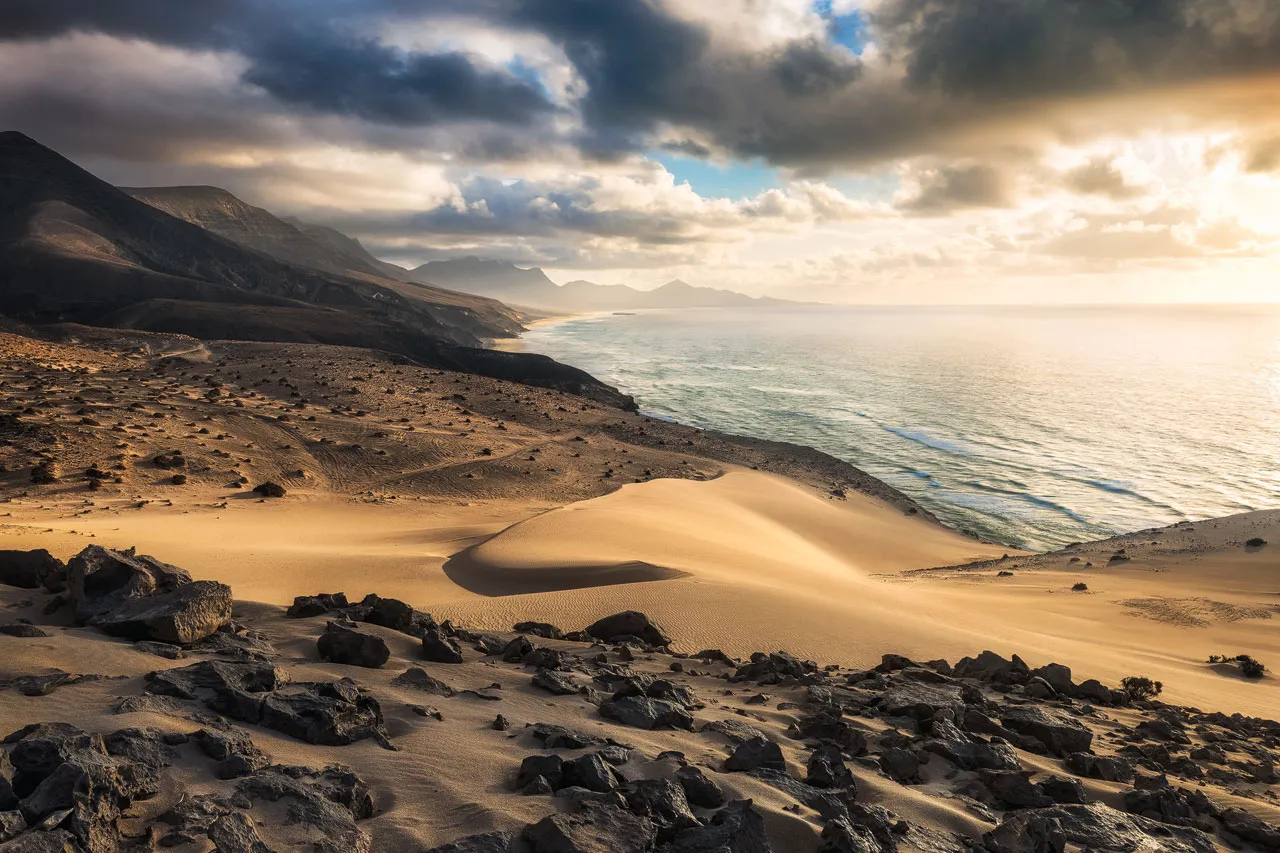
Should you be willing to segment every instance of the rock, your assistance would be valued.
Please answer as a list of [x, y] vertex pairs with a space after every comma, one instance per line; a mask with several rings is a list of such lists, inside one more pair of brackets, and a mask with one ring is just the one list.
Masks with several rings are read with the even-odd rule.
[[579, 692], [579, 688], [572, 678], [564, 674], [543, 668], [536, 671], [531, 680], [533, 685], [556, 695], [573, 695]]
[[274, 482], [267, 481], [254, 487], [253, 492], [267, 498], [282, 498], [287, 494], [287, 490], [282, 486]]
[[802, 717], [794, 726], [794, 733], [800, 737], [814, 739], [834, 744], [852, 756], [863, 755], [867, 750], [867, 740], [866, 735], [843, 718], [843, 713], [840, 707], [835, 705], [825, 705]]
[[[18, 550], [0, 550], [0, 584], [26, 589], [36, 589], [46, 585], [51, 579], [56, 587], [62, 582], [57, 579], [65, 576], [66, 568], [62, 562], [43, 549], [26, 551]], [[61, 590], [49, 588], [49, 591], [54, 592]]]
[[920, 768], [921, 762], [912, 750], [901, 747], [890, 747], [882, 750], [879, 762], [881, 769], [892, 779], [900, 784], [908, 785], [921, 783]]
[[642, 779], [628, 785], [624, 794], [629, 810], [634, 814], [647, 818], [657, 826], [659, 844], [669, 841], [678, 831], [699, 826], [699, 822], [692, 812], [682, 786], [671, 779]]
[[1106, 705], [1114, 704], [1115, 692], [1108, 688], [1096, 679], [1089, 679], [1074, 688], [1074, 698]]
[[558, 725], [540, 723], [533, 726], [531, 730], [532, 736], [541, 742], [546, 749], [578, 749], [605, 743], [604, 739], [590, 734]]
[[286, 612], [286, 616], [290, 618], [305, 618], [323, 615], [333, 610], [347, 608], [349, 604], [344, 593], [338, 593], [328, 594], [322, 593], [317, 595], [307, 596], [297, 596]]
[[1085, 790], [1078, 780], [1070, 777], [1052, 776], [1037, 783], [1037, 786], [1043, 794], [1049, 798], [1052, 802], [1062, 804], [1086, 804], [1088, 800]]
[[1017, 655], [1013, 655], [1012, 660], [1006, 660], [991, 651], [984, 651], [976, 658], [964, 658], [955, 665], [953, 672], [957, 677], [970, 678], [1002, 684], [1020, 684], [1025, 682], [1030, 674], [1030, 669]]
[[260, 693], [275, 690], [289, 682], [289, 675], [285, 670], [265, 662], [239, 662], [211, 660], [173, 669], [154, 671], [147, 675], [147, 692], [189, 700], [199, 698], [204, 693], [217, 691], [234, 690], [249, 693]]
[[824, 745], [815, 750], [811, 755], [807, 764], [806, 780], [809, 785], [820, 788], [848, 788], [854, 786], [854, 779], [843, 759], [843, 754], [839, 748], [831, 745]]
[[232, 613], [232, 595], [230, 587], [213, 581], [197, 581], [180, 586], [175, 590], [127, 601], [109, 611], [90, 618], [87, 623], [111, 635], [140, 640], [150, 640], [172, 644], [191, 644], [213, 635], [230, 622]]
[[964, 708], [964, 699], [959, 688], [948, 685], [937, 685], [906, 681], [898, 681], [881, 697], [878, 708], [889, 716], [908, 716], [922, 721], [931, 720], [940, 710], [947, 709], [962, 715]]
[[880, 853], [883, 849], [869, 829], [854, 825], [845, 817], [830, 820], [824, 825], [821, 835], [823, 846], [819, 849], [819, 853]]
[[752, 681], [762, 684], [778, 684], [785, 678], [802, 679], [816, 672], [818, 667], [810, 662], [803, 662], [786, 652], [779, 651], [768, 654], [757, 652], [751, 654], [749, 662], [738, 667], [731, 680], [736, 681]]
[[396, 686], [407, 687], [447, 697], [455, 695], [455, 689], [432, 676], [419, 667], [411, 667], [393, 679], [392, 684]]
[[347, 679], [334, 682], [306, 682], [290, 684], [269, 693], [253, 694], [234, 689], [220, 690], [205, 703], [214, 710], [238, 720], [274, 729], [309, 743], [325, 745], [346, 745], [368, 738], [385, 739], [381, 709], [377, 700]]
[[36, 638], [48, 638], [50, 635], [38, 627], [28, 623], [10, 623], [8, 624], [0, 624], [0, 635], [4, 635], [19, 638], [33, 639]]
[[1259, 818], [1238, 808], [1229, 808], [1222, 811], [1219, 818], [1226, 829], [1243, 840], [1252, 842], [1273, 850], [1280, 850], [1280, 827], [1266, 823]]
[[585, 630], [587, 634], [605, 642], [613, 642], [629, 637], [636, 637], [648, 646], [663, 647], [670, 645], [671, 639], [644, 614], [636, 611], [625, 611], [596, 621]]
[[550, 790], [554, 791], [564, 787], [563, 776], [564, 760], [556, 755], [535, 755], [526, 757], [522, 762], [517, 774], [515, 786], [517, 790], [523, 790], [538, 779], [542, 779], [547, 782]]
[[64, 829], [55, 829], [51, 831], [26, 833], [3, 847], [4, 853], [82, 853], [83, 849], [78, 842], [77, 838]]
[[389, 660], [390, 652], [385, 641], [378, 636], [358, 631], [337, 622], [329, 622], [325, 631], [317, 641], [317, 649], [322, 659], [336, 663], [372, 668], [379, 668]]
[[218, 761], [217, 776], [221, 779], [233, 779], [247, 776], [269, 765], [267, 757], [255, 746], [247, 732], [233, 728], [225, 731], [202, 729], [193, 734], [191, 738], [204, 754]]
[[0, 811], [0, 844], [11, 840], [28, 827], [27, 823], [21, 812], [16, 810]]
[[635, 696], [628, 696], [618, 699], [610, 699], [600, 704], [598, 711], [600, 716], [626, 725], [649, 730], [667, 728], [693, 730], [693, 717], [686, 708], [674, 702]]
[[1025, 696], [1036, 699], [1048, 699], [1056, 697], [1058, 693], [1047, 681], [1037, 676], [1033, 676], [1028, 681], [1025, 686], [1023, 691]]
[[782, 751], [777, 743], [763, 737], [757, 737], [740, 743], [733, 753], [724, 763], [725, 771], [737, 772], [769, 769], [786, 772], [786, 763]]
[[426, 629], [437, 627], [429, 614], [418, 612], [409, 605], [397, 599], [383, 598], [374, 594], [369, 594], [356, 606], [349, 609], [352, 618], [391, 629], [415, 637], [421, 637]]
[[1051, 805], [1054, 801], [1037, 786], [1030, 782], [1030, 771], [983, 771], [978, 774], [980, 780], [993, 796], [1000, 808], [1007, 809], [1039, 808]]
[[714, 814], [708, 824], [683, 830], [677, 833], [662, 853], [771, 853], [763, 818], [749, 800], [736, 800]]
[[1113, 782], [1129, 783], [1133, 781], [1135, 773], [1132, 764], [1120, 757], [1099, 756], [1081, 752], [1068, 755], [1064, 766], [1073, 773], [1079, 776]]
[[432, 848], [425, 853], [516, 853], [513, 849], [515, 838], [511, 833], [500, 831], [495, 831], [464, 837], [443, 845]]
[[114, 609], [128, 601], [172, 591], [193, 581], [186, 571], [144, 555], [110, 550], [94, 544], [82, 550], [68, 564], [68, 594], [78, 620], [85, 621]]
[[686, 765], [675, 772], [674, 778], [681, 786], [685, 793], [687, 801], [692, 805], [710, 809], [718, 808], [724, 804], [724, 796], [719, 786], [700, 769], [692, 765]]
[[512, 663], [517, 663], [522, 661], [525, 656], [533, 652], [534, 648], [532, 643], [527, 637], [521, 636], [517, 636], [505, 645], [501, 652], [502, 658], [505, 662]]
[[1055, 692], [1065, 696], [1075, 696], [1075, 689], [1070, 668], [1056, 663], [1051, 663], [1031, 671], [1031, 676], [1042, 679], [1049, 684]]
[[1006, 708], [1001, 717], [1002, 724], [1010, 730], [1036, 738], [1055, 754], [1063, 758], [1073, 753], [1088, 751], [1093, 741], [1092, 731], [1071, 717], [1055, 710], [1038, 706], [1027, 705]]
[[272, 853], [258, 834], [253, 822], [241, 812], [231, 812], [215, 820], [209, 830], [209, 839], [213, 842], [218, 853]]
[[1196, 829], [1170, 826], [1140, 817], [1128, 815], [1101, 804], [1063, 805], [1020, 811], [983, 838], [992, 853], [1039, 853], [1043, 851], [1062, 851], [1066, 842], [1088, 849], [1142, 853], [1157, 851], [1164, 853], [1213, 853], [1215, 846], [1208, 836]]
[[530, 634], [547, 639], [558, 640], [563, 639], [564, 634], [561, 629], [552, 624], [543, 622], [531, 622], [522, 622], [514, 625], [512, 630], [517, 633], [526, 634]]
[[605, 793], [616, 790], [621, 784], [619, 779], [610, 766], [599, 753], [591, 753], [572, 760], [563, 762], [562, 767], [563, 787], [581, 787], [597, 793]]
[[137, 651], [163, 658], [173, 660], [183, 659], [187, 656], [181, 647], [173, 644], [154, 641], [144, 640], [135, 642], [134, 647]]
[[303, 767], [277, 767], [273, 765], [237, 782], [237, 795], [252, 801], [265, 800], [270, 802], [291, 801], [288, 811], [290, 824], [311, 833], [316, 853], [371, 853], [370, 837], [355, 824], [373, 815], [373, 803], [366, 784], [347, 768], [331, 767], [318, 771]]
[[529, 847], [530, 853], [644, 853], [652, 848], [656, 838], [656, 828], [651, 821], [631, 814], [619, 808], [599, 805], [586, 800], [579, 812], [572, 814], [554, 814], [524, 828], [520, 837]]
[[925, 750], [941, 756], [963, 770], [996, 770], [1015, 771], [1022, 768], [1016, 752], [1008, 743], [996, 740], [986, 743], [958, 740], [931, 739], [922, 744]]
[[424, 632], [422, 636], [422, 653], [425, 660], [439, 663], [458, 664], [463, 663], [463, 658], [459, 644], [454, 639], [446, 636], [437, 629], [431, 629]]

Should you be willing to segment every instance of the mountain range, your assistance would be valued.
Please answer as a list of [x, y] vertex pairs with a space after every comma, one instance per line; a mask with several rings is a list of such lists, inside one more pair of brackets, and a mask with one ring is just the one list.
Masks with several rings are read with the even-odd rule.
[[517, 335], [524, 315], [495, 300], [387, 277], [390, 270], [343, 235], [291, 224], [222, 190], [208, 187], [120, 190], [19, 132], [0, 132], [0, 314], [33, 323], [63, 322], [188, 334], [197, 338], [318, 343], [381, 349], [424, 364], [574, 391], [614, 405], [633, 406], [633, 401], [583, 372], [541, 356], [484, 350], [483, 339]]
[[579, 312], [660, 308], [760, 307], [799, 304], [769, 297], [754, 298], [734, 291], [693, 286], [677, 279], [652, 290], [642, 290], [625, 285], [601, 285], [580, 279], [558, 286], [539, 268], [524, 269], [505, 262], [471, 257], [429, 262], [409, 271], [407, 275], [414, 281], [428, 282], [462, 292], [498, 299], [509, 304], [541, 310]]

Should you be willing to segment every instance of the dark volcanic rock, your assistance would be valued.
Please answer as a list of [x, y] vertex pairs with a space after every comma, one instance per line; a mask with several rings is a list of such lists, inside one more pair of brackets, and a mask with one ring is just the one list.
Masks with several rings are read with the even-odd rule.
[[543, 744], [547, 749], [578, 749], [606, 743], [603, 738], [574, 729], [552, 724], [539, 723], [533, 726], [531, 730], [532, 736]]
[[669, 846], [664, 849], [664, 853], [771, 853], [763, 818], [749, 800], [736, 800], [716, 813], [708, 824], [684, 830], [676, 834]]
[[687, 765], [676, 771], [674, 777], [684, 790], [687, 801], [692, 805], [711, 809], [718, 808], [724, 804], [724, 795], [719, 786], [700, 769], [692, 765]]
[[322, 593], [309, 596], [297, 596], [286, 612], [286, 616], [290, 618], [305, 618], [323, 615], [333, 610], [347, 608], [349, 604], [344, 593]]
[[763, 684], [778, 684], [785, 678], [800, 679], [817, 672], [817, 666], [807, 661], [801, 661], [788, 653], [780, 651], [767, 654], [758, 651], [751, 655], [749, 662], [738, 667], [731, 680], [736, 681], [753, 681]]
[[200, 729], [191, 736], [191, 740], [208, 756], [219, 762], [217, 776], [222, 779], [232, 779], [247, 776], [267, 766], [269, 762], [267, 758], [253, 743], [247, 732], [235, 728], [224, 730]]
[[1088, 750], [1092, 744], [1093, 732], [1072, 717], [1052, 709], [1033, 705], [1007, 707], [1001, 715], [1001, 723], [1010, 730], [1036, 738], [1053, 753], [1061, 757]]
[[[43, 548], [29, 551], [13, 550], [0, 550], [0, 584], [27, 589], [34, 589], [46, 586], [46, 582], [52, 580], [55, 586], [59, 585], [58, 576], [65, 578], [65, 565]], [[49, 591], [61, 591], [55, 589]]]
[[1006, 660], [990, 650], [982, 652], [977, 658], [964, 658], [954, 666], [954, 676], [965, 678], [970, 678], [1002, 684], [1022, 684], [1030, 677], [1030, 668], [1017, 655], [1013, 655], [1012, 660]]
[[49, 634], [38, 627], [28, 623], [11, 623], [7, 624], [0, 624], [0, 635], [4, 635], [19, 638], [35, 639], [36, 638], [46, 638], [50, 636]]
[[243, 779], [237, 784], [237, 794], [253, 801], [261, 799], [271, 802], [290, 801], [289, 814], [290, 823], [304, 828], [313, 835], [315, 853], [369, 853], [371, 846], [370, 838], [355, 823], [373, 815], [373, 802], [366, 784], [349, 769], [332, 766], [319, 771], [303, 767], [271, 766]]
[[500, 831], [495, 831], [465, 837], [430, 849], [425, 853], [516, 853], [513, 849], [515, 838], [511, 833]]
[[636, 696], [628, 696], [618, 699], [611, 699], [604, 702], [598, 707], [599, 714], [603, 717], [626, 725], [648, 730], [667, 728], [693, 730], [693, 717], [686, 708], [672, 701]]
[[267, 498], [282, 498], [287, 494], [287, 490], [282, 486], [274, 482], [267, 481], [254, 487], [253, 492]]
[[425, 631], [422, 636], [422, 653], [425, 660], [439, 663], [458, 664], [463, 663], [463, 656], [459, 645], [454, 639], [443, 634], [440, 630], [433, 628]]
[[232, 593], [230, 587], [213, 581], [194, 581], [172, 590], [126, 601], [108, 611], [91, 617], [87, 623], [113, 636], [173, 644], [191, 644], [211, 636], [230, 622], [232, 613]]
[[286, 671], [269, 663], [259, 662], [239, 662], [211, 660], [173, 669], [154, 671], [146, 676], [147, 692], [186, 699], [198, 699], [203, 691], [233, 690], [251, 693], [260, 693], [274, 690], [289, 682], [289, 676]]
[[727, 771], [750, 771], [760, 769], [770, 769], [786, 772], [786, 763], [782, 751], [778, 744], [766, 738], [758, 737], [743, 741], [725, 762], [724, 766]]
[[909, 716], [921, 720], [930, 720], [941, 710], [950, 709], [959, 714], [963, 714], [964, 702], [960, 689], [954, 686], [937, 684], [926, 684], [908, 681], [897, 681], [882, 697], [878, 706], [883, 712], [892, 716]]
[[302, 682], [289, 685], [267, 694], [252, 694], [234, 690], [220, 691], [206, 703], [215, 710], [239, 720], [274, 729], [309, 743], [327, 745], [346, 745], [368, 738], [385, 739], [381, 709], [376, 699], [361, 690], [350, 680], [345, 679], [335, 682]]
[[329, 622], [325, 631], [317, 641], [317, 649], [323, 659], [337, 663], [372, 668], [379, 668], [389, 660], [390, 653], [386, 643], [382, 638], [362, 632], [336, 622]]
[[526, 634], [531, 634], [546, 639], [561, 640], [564, 635], [561, 629], [554, 625], [549, 623], [539, 622], [522, 622], [513, 626], [513, 631], [517, 633]]
[[651, 849], [656, 839], [656, 828], [652, 822], [617, 808], [585, 802], [579, 812], [572, 814], [554, 814], [524, 828], [521, 836], [531, 853], [645, 853]]
[[530, 679], [533, 685], [556, 695], [572, 695], [579, 692], [579, 688], [572, 678], [565, 674], [540, 667]]
[[1101, 804], [1065, 805], [1020, 811], [984, 837], [984, 841], [994, 853], [1036, 853], [1040, 851], [1062, 851], [1064, 843], [1076, 844], [1087, 849], [1141, 853], [1158, 850], [1162, 853], [1213, 853], [1215, 847], [1210, 838], [1197, 829], [1173, 827], [1137, 816], [1127, 815]]
[[209, 830], [209, 839], [213, 842], [218, 853], [273, 853], [259, 836], [251, 819], [239, 812], [230, 812], [214, 821]]
[[840, 748], [830, 745], [824, 745], [815, 750], [808, 759], [806, 778], [807, 784], [820, 788], [847, 788], [854, 785], [853, 777], [844, 761]]
[[454, 688], [432, 676], [419, 667], [411, 667], [393, 679], [392, 684], [398, 686], [410, 687], [427, 692], [447, 697], [453, 696], [457, 692]]
[[1114, 782], [1132, 782], [1135, 774], [1132, 764], [1120, 757], [1099, 756], [1081, 752], [1069, 755], [1065, 762], [1066, 769], [1080, 776]]
[[599, 620], [587, 628], [586, 632], [591, 636], [606, 642], [613, 642], [630, 637], [636, 637], [648, 646], [665, 647], [671, 643], [671, 639], [644, 614], [636, 611], [625, 611]]
[[92, 544], [80, 552], [68, 564], [68, 593], [78, 620], [85, 621], [106, 613], [131, 600], [144, 598], [160, 593], [171, 592], [193, 581], [186, 571], [147, 556], [107, 549]]

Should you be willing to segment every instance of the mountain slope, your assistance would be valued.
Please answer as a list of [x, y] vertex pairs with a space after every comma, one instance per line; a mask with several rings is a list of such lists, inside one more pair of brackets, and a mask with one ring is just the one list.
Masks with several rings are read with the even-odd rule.
[[58, 320], [188, 334], [204, 338], [302, 341], [384, 349], [424, 363], [586, 393], [612, 405], [634, 406], [631, 400], [581, 371], [551, 361], [476, 349], [482, 337], [506, 336], [520, 327], [515, 315], [500, 305], [413, 284], [384, 287], [375, 276], [346, 276], [282, 261], [172, 216], [121, 191], [21, 133], [0, 132], [0, 313], [37, 323]]
[[455, 290], [492, 297], [514, 305], [558, 311], [592, 311], [661, 308], [757, 307], [799, 304], [767, 297], [755, 298], [732, 291], [693, 286], [677, 279], [649, 292], [624, 285], [600, 285], [584, 280], [571, 281], [562, 286], [555, 284], [538, 268], [523, 269], [502, 261], [466, 257], [459, 259], [429, 262], [408, 272], [407, 276], [416, 281], [429, 282]]

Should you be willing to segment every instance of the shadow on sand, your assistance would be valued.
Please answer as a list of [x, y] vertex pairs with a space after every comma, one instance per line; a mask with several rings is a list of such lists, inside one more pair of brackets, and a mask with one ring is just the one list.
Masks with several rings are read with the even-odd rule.
[[689, 573], [640, 561], [632, 561], [609, 565], [583, 566], [555, 566], [528, 568], [503, 568], [493, 566], [476, 557], [473, 546], [455, 554], [444, 563], [443, 570], [447, 577], [462, 588], [483, 596], [494, 597], [676, 579], [686, 577]]

